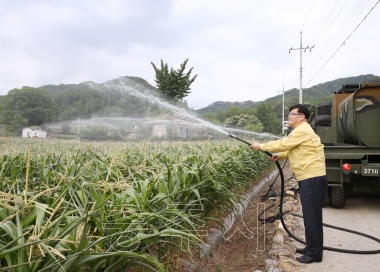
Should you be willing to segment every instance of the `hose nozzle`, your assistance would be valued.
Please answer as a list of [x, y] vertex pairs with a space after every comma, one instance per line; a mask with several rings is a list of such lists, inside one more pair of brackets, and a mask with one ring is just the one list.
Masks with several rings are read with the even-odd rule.
[[228, 133], [228, 136], [232, 138], [235, 138], [236, 140], [237, 136], [231, 133]]
[[244, 140], [239, 138], [235, 135], [231, 133], [228, 133], [228, 136], [232, 138], [236, 139], [249, 145], [249, 146], [252, 144]]
[[[231, 133], [228, 133], [228, 136], [232, 138], [234, 138], [242, 142], [247, 144], [247, 145], [251, 146], [251, 143], [248, 142], [244, 140], [239, 138], [235, 135]], [[262, 151], [265, 153], [269, 156], [271, 157], [273, 156], [270, 152], [266, 151]]]

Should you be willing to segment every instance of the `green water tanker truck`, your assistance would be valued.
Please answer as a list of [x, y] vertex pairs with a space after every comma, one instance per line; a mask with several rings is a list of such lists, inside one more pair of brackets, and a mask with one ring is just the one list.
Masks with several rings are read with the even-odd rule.
[[335, 208], [341, 208], [345, 206], [347, 194], [352, 191], [354, 187], [361, 188], [369, 188], [380, 194], [380, 82], [375, 84], [347, 84], [333, 94], [333, 101], [319, 104], [317, 109], [318, 115], [314, 120], [313, 127], [324, 145], [328, 183], [328, 200], [331, 206]]

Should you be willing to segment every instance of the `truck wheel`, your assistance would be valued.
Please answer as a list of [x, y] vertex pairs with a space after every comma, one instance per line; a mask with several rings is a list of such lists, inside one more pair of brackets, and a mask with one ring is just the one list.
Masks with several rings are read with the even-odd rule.
[[321, 116], [317, 116], [314, 123], [316, 127], [317, 126], [331, 126], [331, 115], [319, 115]]
[[336, 186], [332, 186], [330, 189], [330, 199], [329, 197], [330, 206], [334, 208], [339, 208], [337, 209], [343, 208], [346, 202], [346, 191], [345, 187]]

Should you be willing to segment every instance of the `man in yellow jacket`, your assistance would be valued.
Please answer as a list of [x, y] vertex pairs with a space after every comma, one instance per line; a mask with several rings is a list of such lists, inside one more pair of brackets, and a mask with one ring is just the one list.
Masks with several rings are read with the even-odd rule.
[[303, 214], [305, 230], [306, 248], [297, 249], [296, 251], [304, 255], [295, 259], [302, 263], [322, 262], [323, 254], [323, 231], [322, 210], [323, 202], [327, 189], [327, 182], [324, 151], [319, 136], [315, 134], [313, 130], [307, 122], [310, 115], [309, 109], [305, 105], [297, 104], [289, 108], [288, 124], [294, 129], [288, 136], [276, 141], [272, 141], [264, 144], [254, 143], [250, 147], [254, 149], [271, 152], [277, 152], [271, 159], [275, 161], [279, 159], [289, 158], [290, 165], [298, 182], [299, 187], [298, 191], [300, 196]]

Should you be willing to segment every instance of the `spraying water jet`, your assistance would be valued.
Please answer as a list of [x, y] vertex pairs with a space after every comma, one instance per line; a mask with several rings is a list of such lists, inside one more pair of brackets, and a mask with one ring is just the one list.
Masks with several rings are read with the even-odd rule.
[[[91, 88], [103, 92], [114, 92], [123, 93], [135, 96], [146, 101], [160, 106], [172, 112], [182, 116], [182, 119], [194, 124], [199, 124], [200, 126], [207, 127], [211, 129], [219, 132], [228, 136], [228, 132], [225, 131], [227, 128], [223, 128], [197, 117], [192, 113], [184, 108], [181, 108], [174, 105], [157, 97], [153, 92], [149, 90], [144, 86], [143, 89], [136, 85], [132, 85], [129, 79], [125, 77], [120, 77], [120, 78], [100, 84], [89, 82], [85, 83]], [[230, 128], [228, 130], [242, 133], [255, 135], [261, 137], [275, 138], [279, 138], [279, 137], [265, 133], [261, 133]]]

